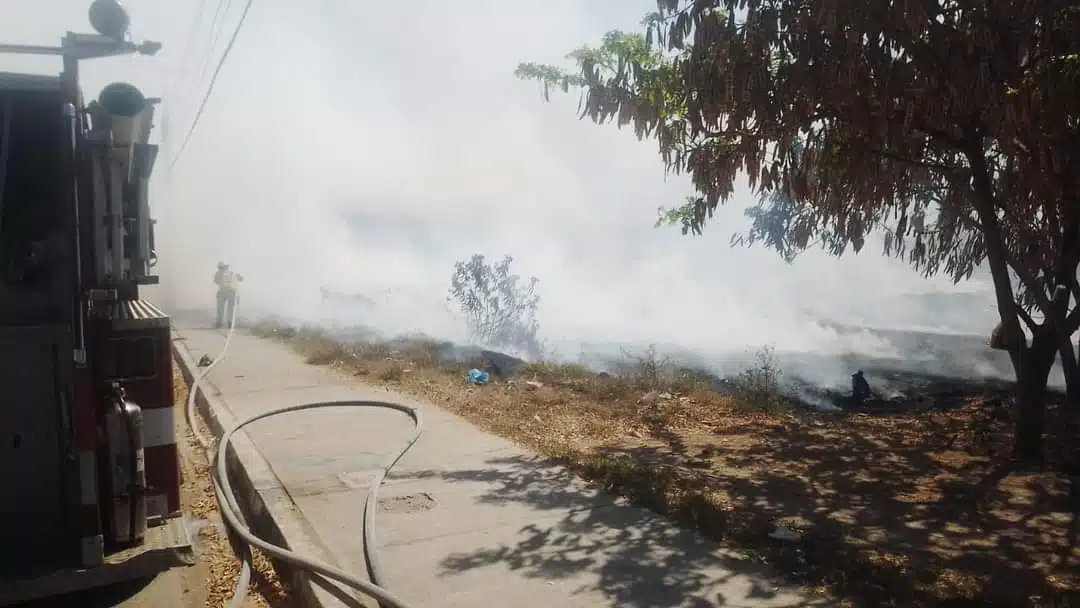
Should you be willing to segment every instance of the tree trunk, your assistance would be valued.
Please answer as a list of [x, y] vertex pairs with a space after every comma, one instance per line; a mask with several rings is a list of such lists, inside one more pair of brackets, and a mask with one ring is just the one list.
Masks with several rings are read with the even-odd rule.
[[1070, 338], [1064, 341], [1061, 356], [1062, 369], [1066, 384], [1066, 400], [1062, 407], [1062, 419], [1068, 419], [1070, 415], [1075, 414], [1076, 403], [1080, 400], [1080, 368], [1077, 361], [1076, 351]]
[[1058, 353], [1057, 341], [1052, 329], [1044, 327], [1037, 331], [1030, 346], [1018, 352], [1014, 360], [1014, 364], [1017, 380], [1014, 420], [1015, 427], [1013, 456], [1020, 464], [1034, 466], [1042, 465], [1044, 457], [1044, 437], [1046, 429], [1046, 391], [1049, 374]]

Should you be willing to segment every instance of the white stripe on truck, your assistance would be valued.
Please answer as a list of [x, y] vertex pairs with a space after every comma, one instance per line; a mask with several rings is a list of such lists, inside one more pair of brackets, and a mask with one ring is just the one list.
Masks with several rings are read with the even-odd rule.
[[148, 448], [176, 444], [175, 421], [174, 407], [165, 407], [163, 408], [148, 408], [142, 410], [143, 426], [142, 434], [144, 448]]

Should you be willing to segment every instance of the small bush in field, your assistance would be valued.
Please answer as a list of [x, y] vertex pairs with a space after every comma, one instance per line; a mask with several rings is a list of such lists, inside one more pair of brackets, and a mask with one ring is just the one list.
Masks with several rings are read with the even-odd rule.
[[755, 362], [753, 366], [739, 374], [734, 380], [734, 396], [736, 403], [743, 407], [756, 410], [773, 411], [784, 407], [785, 403], [781, 390], [780, 381], [782, 373], [776, 361], [773, 347], [767, 346], [759, 350], [755, 355]]
[[497, 348], [511, 348], [519, 350], [534, 359], [543, 356], [543, 346], [537, 337], [538, 325], [536, 317], [540, 297], [536, 294], [537, 278], [532, 277], [525, 281], [511, 271], [512, 257], [506, 256], [499, 262], [490, 265], [482, 254], [474, 254], [468, 262], [462, 261], [455, 263], [448, 300], [456, 304], [464, 316], [470, 341], [475, 344], [482, 344]]

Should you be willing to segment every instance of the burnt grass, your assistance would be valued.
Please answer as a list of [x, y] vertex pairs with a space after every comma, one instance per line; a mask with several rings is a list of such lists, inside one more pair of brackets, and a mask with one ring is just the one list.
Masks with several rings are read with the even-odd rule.
[[[696, 370], [661, 370], [654, 360], [633, 359], [617, 373], [597, 374], [577, 365], [530, 364], [492, 351], [465, 350], [417, 337], [372, 343], [369, 336], [340, 337], [263, 322], [251, 329], [258, 335], [285, 341], [316, 365], [330, 365], [346, 373], [408, 393], [463, 416], [481, 428], [513, 440], [563, 465], [603, 488], [663, 514], [768, 566], [789, 580], [833, 597], [837, 603], [858, 606], [944, 606], [1059, 607], [1080, 605], [1080, 557], [1076, 537], [1078, 522], [1063, 469], [1075, 459], [1080, 429], [1062, 415], [1063, 396], [1051, 394], [1046, 468], [1036, 471], [1017, 471], [1010, 461], [1012, 396], [1006, 383], [994, 380], [965, 381], [919, 372], [878, 370], [911, 389], [856, 406], [839, 394], [824, 394], [847, 408], [833, 412], [815, 411], [776, 391], [762, 374], [724, 380]], [[492, 372], [493, 384], [473, 388], [463, 381], [467, 370], [475, 366]], [[798, 533], [798, 540], [775, 540], [769, 536], [780, 526]]]

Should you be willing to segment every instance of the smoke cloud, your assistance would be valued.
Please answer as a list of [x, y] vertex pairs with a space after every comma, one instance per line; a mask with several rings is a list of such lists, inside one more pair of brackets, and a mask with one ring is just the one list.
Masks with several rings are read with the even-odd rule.
[[[132, 33], [165, 44], [158, 56], [88, 61], [82, 81], [87, 98], [115, 79], [131, 82], [149, 96], [163, 96], [154, 138], [163, 146], [152, 187], [162, 282], [148, 295], [174, 309], [209, 308], [213, 300], [212, 274], [217, 261], [228, 261], [244, 278], [242, 306], [248, 311], [312, 320], [321, 316], [319, 287], [365, 294], [384, 305], [375, 322], [390, 332], [418, 330], [455, 339], [462, 330], [446, 312], [444, 301], [453, 263], [479, 251], [495, 259], [510, 253], [519, 274], [539, 277], [541, 336], [570, 358], [586, 344], [648, 344], [684, 349], [721, 366], [724, 355], [773, 344], [778, 353], [848, 355], [916, 360], [918, 354], [875, 332], [837, 330], [834, 324], [986, 336], [996, 319], [986, 279], [955, 285], [943, 278], [925, 279], [899, 261], [883, 258], [874, 242], [860, 254], [836, 259], [816, 250], [787, 265], [772, 251], [729, 247], [729, 236], [749, 226], [741, 211], [754, 200], [745, 185], [697, 239], [653, 227], [657, 207], [676, 205], [693, 191], [685, 178], [665, 175], [654, 143], [576, 118], [577, 94], [556, 95], [546, 104], [536, 86], [514, 79], [513, 68], [522, 60], [558, 62], [566, 52], [615, 28], [630, 30], [655, 6], [653, 0], [552, 0], [538, 4], [485, 0], [360, 3], [259, 1], [255, 4], [197, 129], [174, 169], [170, 167], [209, 80], [208, 57], [216, 62], [244, 5], [233, 1], [215, 48], [209, 27], [215, 3], [209, 3], [191, 47], [187, 47], [200, 2], [131, 0]], [[85, 3], [68, 0], [3, 1], [0, 37], [32, 44], [54, 44], [66, 30], [88, 31]], [[58, 72], [58, 60], [6, 60], [7, 69]], [[845, 380], [852, 368], [824, 362], [812, 376]]]

